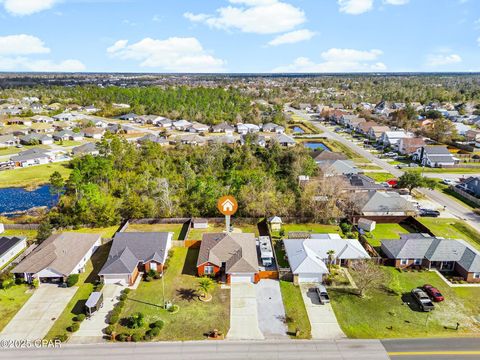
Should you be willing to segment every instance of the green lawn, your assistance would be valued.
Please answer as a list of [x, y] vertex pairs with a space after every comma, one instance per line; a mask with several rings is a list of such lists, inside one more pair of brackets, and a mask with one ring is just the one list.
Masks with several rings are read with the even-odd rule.
[[86, 142], [84, 142], [80, 141], [67, 140], [57, 143], [58, 145], [66, 147], [79, 146]]
[[472, 173], [476, 174], [480, 172], [480, 168], [479, 167], [471, 168], [442, 168], [418, 167], [416, 168], [404, 169], [410, 171], [422, 172], [437, 173], [442, 174], [440, 173], [472, 174]]
[[365, 175], [373, 179], [377, 182], [385, 182], [388, 180], [393, 179], [396, 177], [391, 174], [387, 172], [366, 172]]
[[7, 290], [0, 290], [0, 332], [5, 327], [14, 316], [21, 308], [32, 294], [30, 291], [26, 291], [30, 288], [26, 285], [16, 285], [11, 288]]
[[430, 229], [430, 230], [434, 235], [443, 237], [447, 238], [458, 239], [462, 239], [468, 242], [473, 246], [480, 250], [480, 234], [474, 229], [463, 221], [454, 219], [446, 218], [419, 218], [419, 221]]
[[[472, 318], [480, 315], [480, 288], [450, 288], [433, 272], [401, 272], [391, 267], [382, 268], [388, 276], [397, 276], [403, 295], [394, 295], [383, 289], [370, 290], [364, 298], [331, 289], [330, 295], [333, 308], [342, 329], [349, 338], [388, 338], [431, 337], [476, 336], [480, 335], [480, 325]], [[428, 283], [436, 287], [442, 292], [446, 299], [443, 303], [435, 304], [435, 309], [430, 313], [419, 312], [414, 306], [404, 305], [402, 300], [413, 303], [410, 294], [411, 289]], [[454, 330], [457, 321], [461, 324], [458, 331]], [[354, 278], [361, 276], [351, 271]]]
[[76, 286], [78, 289], [60, 316], [55, 322], [45, 337], [47, 339], [52, 339], [67, 332], [66, 328], [71, 325], [75, 316], [81, 313], [84, 313], [84, 306], [86, 301], [94, 289], [94, 285], [98, 279], [98, 273], [106, 261], [111, 245], [111, 243], [100, 246], [88, 262], [84, 273], [80, 274], [79, 280]]
[[17, 236], [21, 237], [23, 236], [27, 237], [27, 241], [31, 241], [35, 240], [37, 235], [37, 231], [35, 230], [21, 230], [13, 229], [11, 230], [6, 230], [0, 235], [3, 236]]
[[390, 239], [399, 239], [401, 234], [409, 233], [414, 231], [414, 230], [400, 224], [376, 224], [375, 230], [370, 233], [366, 235], [369, 243], [374, 247], [380, 247], [381, 243], [381, 240]]
[[190, 240], [202, 240], [202, 237], [204, 233], [220, 233], [225, 231], [225, 225], [223, 224], [219, 224], [209, 223], [207, 229], [191, 229], [188, 238]]
[[179, 240], [179, 236], [182, 230], [183, 224], [130, 224], [125, 232], [174, 232], [173, 240]]
[[89, 233], [99, 234], [104, 238], [112, 238], [116, 232], [118, 230], [119, 226], [109, 226], [111, 227], [95, 228], [81, 228], [73, 230], [68, 230], [68, 232]]
[[28, 146], [26, 145], [21, 148], [18, 148], [14, 146], [13, 147], [1, 148], [0, 149], [0, 156], [4, 156], [9, 155], [16, 154], [22, 151], [24, 151], [31, 148], [42, 148], [47, 149], [51, 148], [47, 145], [36, 145]]
[[369, 161], [354, 151], [349, 147], [337, 141], [330, 139], [322, 139], [322, 141], [331, 151], [336, 152], [340, 152], [346, 155], [348, 158], [357, 162], [367, 163]]
[[284, 281], [280, 281], [280, 287], [285, 310], [289, 334], [293, 338], [297, 338], [295, 335], [297, 328], [300, 332], [299, 339], [307, 339], [311, 338], [311, 329], [310, 324], [301, 293], [300, 288], [291, 282]]
[[[283, 224], [282, 227], [285, 233], [285, 236], [288, 236], [288, 232], [300, 231], [304, 232], [321, 233], [331, 233], [342, 234], [341, 228], [337, 225], [328, 225], [313, 223], [307, 223], [303, 224]], [[279, 238], [279, 231], [272, 231], [272, 236], [278, 238]]]
[[59, 162], [57, 163], [53, 163], [28, 167], [26, 168], [15, 169], [3, 171], [0, 177], [0, 188], [9, 187], [20, 187], [33, 188], [48, 183], [51, 175], [54, 171], [59, 171], [66, 180], [72, 170], [66, 167], [69, 162]]
[[[156, 340], [198, 340], [205, 339], [205, 334], [215, 329], [226, 335], [229, 328], [230, 293], [228, 289], [221, 289], [217, 283], [211, 294], [213, 298], [211, 302], [203, 302], [198, 299], [198, 285], [199, 279], [196, 275], [196, 262], [199, 249], [189, 249], [177, 247], [173, 252], [164, 275], [165, 294], [166, 300], [178, 305], [180, 309], [178, 313], [172, 314], [162, 308], [162, 280], [155, 280], [148, 282], [142, 281], [137, 289], [129, 294], [122, 312], [120, 323], [116, 325], [116, 333], [137, 333], [143, 335], [148, 328], [149, 323], [159, 320], [164, 320], [164, 326]], [[130, 329], [121, 325], [123, 319], [138, 311], [145, 315], [145, 323], [143, 327], [138, 329]]]

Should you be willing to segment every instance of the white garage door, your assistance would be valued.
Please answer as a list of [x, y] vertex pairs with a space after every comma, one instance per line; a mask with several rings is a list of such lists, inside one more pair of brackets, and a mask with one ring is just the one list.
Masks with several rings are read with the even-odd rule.
[[299, 274], [298, 278], [298, 282], [301, 283], [317, 283], [321, 282], [321, 277], [316, 274]]
[[249, 283], [254, 282], [254, 278], [253, 274], [232, 274], [230, 278], [231, 283]]
[[123, 275], [125, 276], [119, 275], [109, 275], [111, 276], [105, 275], [104, 274], [103, 279], [104, 284], [117, 284], [119, 283], [123, 285], [128, 285], [128, 280], [129, 282], [128, 275]]

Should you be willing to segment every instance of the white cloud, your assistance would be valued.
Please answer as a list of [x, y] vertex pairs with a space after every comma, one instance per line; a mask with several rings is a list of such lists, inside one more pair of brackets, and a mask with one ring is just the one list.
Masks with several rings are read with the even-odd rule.
[[159, 68], [166, 71], [175, 72], [213, 72], [224, 71], [225, 61], [214, 57], [206, 52], [199, 41], [193, 37], [184, 38], [180, 37], [173, 37], [163, 40], [145, 38], [133, 44], [129, 45], [127, 40], [119, 40], [106, 50], [111, 56], [126, 60], [135, 60], [140, 62], [140, 66], [144, 67]]
[[86, 68], [84, 64], [78, 60], [70, 59], [57, 62], [50, 60], [36, 60], [25, 57], [0, 57], [0, 70], [5, 71], [22, 71], [45, 72], [77, 72], [84, 71]]
[[384, 0], [384, 3], [391, 5], [404, 5], [408, 3], [410, 1], [408, 0]]
[[431, 54], [427, 56], [427, 65], [431, 67], [436, 67], [440, 66], [449, 65], [462, 62], [462, 59], [460, 55], [456, 54]]
[[0, 55], [23, 55], [34, 54], [49, 53], [50, 49], [45, 46], [43, 41], [35, 36], [23, 34], [14, 35], [0, 36]]
[[293, 64], [278, 67], [272, 72], [284, 72], [305, 73], [316, 72], [320, 73], [325, 72], [362, 72], [385, 71], [387, 67], [384, 63], [377, 61], [379, 57], [384, 53], [381, 50], [375, 49], [365, 51], [353, 49], [341, 49], [333, 48], [321, 53], [321, 58], [325, 61], [317, 63], [306, 57], [300, 57], [294, 60]]
[[30, 15], [39, 12], [52, 8], [59, 0], [3, 0], [3, 5], [6, 11], [13, 15], [20, 16]]
[[195, 14], [187, 12], [183, 16], [193, 22], [197, 22], [204, 23], [213, 28], [224, 29], [237, 29], [245, 33], [271, 34], [289, 31], [306, 21], [305, 13], [300, 9], [288, 3], [278, 0], [229, 0], [230, 3], [237, 6], [231, 5], [217, 9], [217, 14], [213, 15], [205, 14]]
[[338, 0], [338, 3], [340, 7], [340, 12], [342, 12], [353, 15], [358, 15], [369, 11], [373, 9], [373, 0]]
[[304, 30], [298, 30], [286, 33], [278, 36], [271, 40], [268, 44], [268, 45], [275, 46], [286, 44], [291, 44], [309, 40], [316, 34], [312, 31], [307, 29], [302, 29]]

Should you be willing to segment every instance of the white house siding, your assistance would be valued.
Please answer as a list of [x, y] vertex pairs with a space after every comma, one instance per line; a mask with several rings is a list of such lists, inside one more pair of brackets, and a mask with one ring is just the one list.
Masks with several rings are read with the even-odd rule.
[[7, 264], [17, 255], [26, 247], [26, 240], [23, 240], [10, 249], [0, 257], [0, 268], [2, 268]]
[[84, 267], [93, 254], [101, 244], [101, 239], [100, 237], [97, 241], [89, 250], [77, 265], [76, 265], [71, 274], [74, 274], [79, 273], [84, 271]]

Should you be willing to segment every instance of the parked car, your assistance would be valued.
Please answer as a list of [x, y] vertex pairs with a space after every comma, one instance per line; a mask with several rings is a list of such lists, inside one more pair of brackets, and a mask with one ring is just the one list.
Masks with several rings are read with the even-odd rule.
[[436, 217], [440, 216], [440, 212], [436, 210], [420, 208], [419, 211], [419, 215], [422, 217]]
[[316, 290], [316, 292], [319, 298], [320, 304], [325, 304], [330, 303], [330, 301], [329, 296], [325, 287], [326, 286], [321, 285], [317, 285]]
[[434, 305], [428, 295], [423, 290], [419, 288], [416, 288], [411, 291], [412, 296], [419, 306], [422, 311], [427, 312], [431, 311], [434, 309]]
[[419, 167], [419, 165], [415, 163], [411, 163], [410, 162], [409, 167], [413, 167], [414, 168]]
[[439, 290], [431, 285], [427, 284], [426, 283], [423, 287], [423, 290], [431, 297], [434, 302], [439, 302], [444, 301], [444, 297], [439, 291]]
[[457, 183], [454, 180], [450, 179], [442, 179], [442, 184], [449, 185], [454, 185]]

